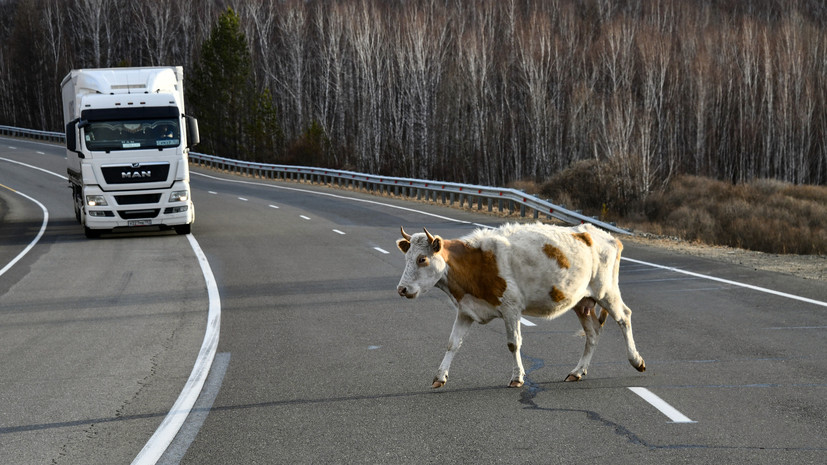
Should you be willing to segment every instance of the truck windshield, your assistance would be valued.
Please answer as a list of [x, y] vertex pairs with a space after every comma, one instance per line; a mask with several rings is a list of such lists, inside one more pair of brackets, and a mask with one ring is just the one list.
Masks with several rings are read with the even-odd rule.
[[90, 122], [85, 127], [84, 137], [87, 149], [91, 151], [111, 151], [156, 148], [160, 149], [172, 147], [177, 147], [180, 143], [180, 129], [178, 119], [150, 119], [111, 121], [100, 121]]

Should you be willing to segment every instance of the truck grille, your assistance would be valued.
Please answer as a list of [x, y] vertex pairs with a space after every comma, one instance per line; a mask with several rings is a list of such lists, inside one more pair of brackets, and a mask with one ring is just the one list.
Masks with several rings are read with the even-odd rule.
[[150, 204], [155, 204], [159, 202], [161, 197], [160, 192], [155, 194], [124, 195], [115, 195], [116, 202], [120, 205]]
[[131, 165], [109, 165], [101, 167], [102, 174], [105, 180], [108, 184], [134, 184], [139, 183], [162, 182], [167, 180], [170, 168], [169, 163], [166, 162], [162, 163], [147, 163]]
[[152, 218], [156, 217], [159, 213], [161, 209], [149, 209], [145, 210], [119, 210], [118, 212], [119, 216], [123, 219], [143, 219]]

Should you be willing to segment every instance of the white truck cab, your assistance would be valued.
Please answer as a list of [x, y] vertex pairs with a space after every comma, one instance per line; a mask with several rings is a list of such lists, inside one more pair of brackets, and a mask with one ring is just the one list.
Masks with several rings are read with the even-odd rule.
[[124, 227], [158, 226], [163, 229], [173, 228], [180, 234], [188, 234], [195, 219], [189, 182], [188, 152], [199, 140], [197, 121], [193, 117], [185, 115], [182, 67], [170, 67], [84, 69], [72, 70], [62, 82], [64, 121], [66, 129], [67, 169], [77, 219], [83, 226], [87, 237], [97, 237], [104, 231]]

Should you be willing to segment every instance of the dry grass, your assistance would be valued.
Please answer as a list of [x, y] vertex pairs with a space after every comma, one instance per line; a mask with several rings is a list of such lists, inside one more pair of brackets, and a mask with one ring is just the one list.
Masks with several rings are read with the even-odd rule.
[[771, 180], [759, 180], [749, 183], [734, 185], [701, 177], [683, 176], [674, 180], [665, 191], [650, 196], [645, 203], [645, 216], [651, 225], [657, 225], [660, 231], [651, 231], [656, 233], [676, 236], [689, 240], [773, 253], [812, 254], [827, 254], [827, 187], [811, 186], [799, 186]]
[[[821, 255], [827, 254], [827, 186], [795, 185], [778, 181], [764, 179], [737, 185], [696, 176], [681, 176], [676, 178], [661, 192], [653, 193], [645, 199], [632, 199], [622, 208], [615, 207], [623, 201], [612, 197], [611, 189], [600, 189], [599, 185], [582, 181], [589, 178], [586, 172], [595, 166], [576, 165], [535, 190], [557, 202], [562, 202], [608, 220], [614, 220], [623, 226], [637, 231], [669, 236], [712, 245], [722, 245], [770, 253]], [[521, 188], [530, 189], [524, 182]]]

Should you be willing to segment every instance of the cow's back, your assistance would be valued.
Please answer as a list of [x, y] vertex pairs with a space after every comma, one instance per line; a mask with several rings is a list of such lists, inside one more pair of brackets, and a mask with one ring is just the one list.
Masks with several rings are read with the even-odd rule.
[[524, 314], [548, 318], [554, 318], [569, 309], [583, 297], [590, 293], [590, 284], [595, 273], [597, 255], [594, 249], [593, 232], [587, 229], [559, 227], [536, 223], [532, 224], [508, 224], [494, 230], [479, 231], [464, 239], [474, 246], [496, 253], [500, 273], [507, 283], [505, 300], [525, 309]]

